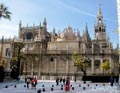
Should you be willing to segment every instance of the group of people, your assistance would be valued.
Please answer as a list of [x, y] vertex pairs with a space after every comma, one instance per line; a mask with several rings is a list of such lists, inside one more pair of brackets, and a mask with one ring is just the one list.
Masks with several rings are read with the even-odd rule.
[[26, 80], [27, 87], [28, 89], [30, 84], [31, 85], [31, 89], [36, 89], [37, 81], [38, 80], [34, 77], [27, 77]]
[[56, 85], [58, 86], [60, 82], [61, 85], [63, 81], [63, 85], [65, 86], [65, 90], [67, 91], [70, 90], [70, 78], [68, 76], [65, 80], [65, 78], [62, 79], [61, 77], [60, 80], [58, 76], [56, 79]]
[[63, 81], [63, 85], [65, 85], [65, 81], [66, 81], [64, 77], [63, 79], [58, 77], [56, 79], [56, 85], [58, 86], [60, 82], [61, 85]]
[[115, 86], [113, 85], [117, 86], [117, 84], [116, 77], [115, 79], [112, 75], [110, 78], [110, 86]]

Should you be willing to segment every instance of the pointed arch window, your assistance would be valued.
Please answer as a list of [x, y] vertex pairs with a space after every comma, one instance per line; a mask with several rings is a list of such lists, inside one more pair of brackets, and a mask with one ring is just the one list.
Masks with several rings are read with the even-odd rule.
[[99, 32], [101, 32], [101, 27], [99, 27]]
[[33, 39], [33, 34], [30, 32], [29, 31], [26, 35], [26, 37], [28, 40]]

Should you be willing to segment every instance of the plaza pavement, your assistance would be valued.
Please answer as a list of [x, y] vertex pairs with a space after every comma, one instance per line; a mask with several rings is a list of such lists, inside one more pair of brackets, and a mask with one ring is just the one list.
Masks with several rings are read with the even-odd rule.
[[[63, 90], [61, 90], [61, 84], [58, 85], [60, 86], [56, 86], [56, 85], [55, 81], [47, 80], [40, 80], [42, 81], [38, 81], [38, 83], [36, 89], [31, 89], [31, 85], [29, 89], [28, 89], [23, 85], [27, 85], [25, 83], [21, 82], [18, 83], [18, 81], [12, 82], [8, 82], [2, 83], [2, 86], [0, 82], [0, 93], [37, 93], [37, 92], [40, 88], [41, 92], [41, 93], [120, 93], [120, 90], [117, 85], [115, 85], [112, 87], [108, 84], [110, 83], [94, 83], [88, 82], [85, 84], [81, 81], [79, 81], [75, 82], [71, 81], [71, 86], [72, 84], [70, 91], [67, 91], [67, 92], [64, 90], [64, 86], [63, 85]], [[53, 91], [51, 91], [52, 85], [53, 87]], [[6, 84], [8, 87], [9, 88], [5, 88]], [[43, 87], [45, 90], [45, 92], [43, 92]], [[74, 87], [74, 90], [71, 89]], [[82, 88], [86, 87], [85, 88], [85, 89]], [[16, 84], [16, 89], [15, 87]], [[44, 88], [43, 86], [44, 84]]]

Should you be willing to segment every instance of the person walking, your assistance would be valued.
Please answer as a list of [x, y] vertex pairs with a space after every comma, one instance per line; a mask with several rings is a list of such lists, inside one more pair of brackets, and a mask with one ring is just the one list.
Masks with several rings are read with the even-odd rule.
[[28, 77], [26, 78], [27, 88], [29, 88], [30, 80], [30, 78]]
[[57, 76], [56, 80], [56, 84], [58, 87], [59, 83], [59, 78]]
[[67, 77], [65, 86], [65, 90], [68, 91], [70, 90], [70, 81], [69, 77]]
[[113, 86], [114, 80], [113, 76], [111, 76], [110, 79], [110, 86]]
[[65, 85], [65, 78], [63, 78], [63, 85]]
[[35, 79], [34, 77], [34, 86], [36, 90], [37, 81], [36, 77]]

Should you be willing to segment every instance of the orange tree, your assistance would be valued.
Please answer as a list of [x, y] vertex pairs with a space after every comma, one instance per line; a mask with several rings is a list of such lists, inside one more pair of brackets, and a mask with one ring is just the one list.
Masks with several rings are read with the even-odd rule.
[[107, 61], [103, 61], [103, 62], [100, 66], [103, 70], [103, 75], [104, 73], [104, 72], [110, 69], [110, 66], [109, 61], [105, 60]]
[[85, 58], [81, 55], [80, 55], [75, 51], [72, 56], [73, 61], [74, 59], [74, 65], [78, 68], [76, 69], [82, 71], [84, 76], [86, 76], [86, 72], [85, 67], [87, 65], [84, 64], [85, 60]]

